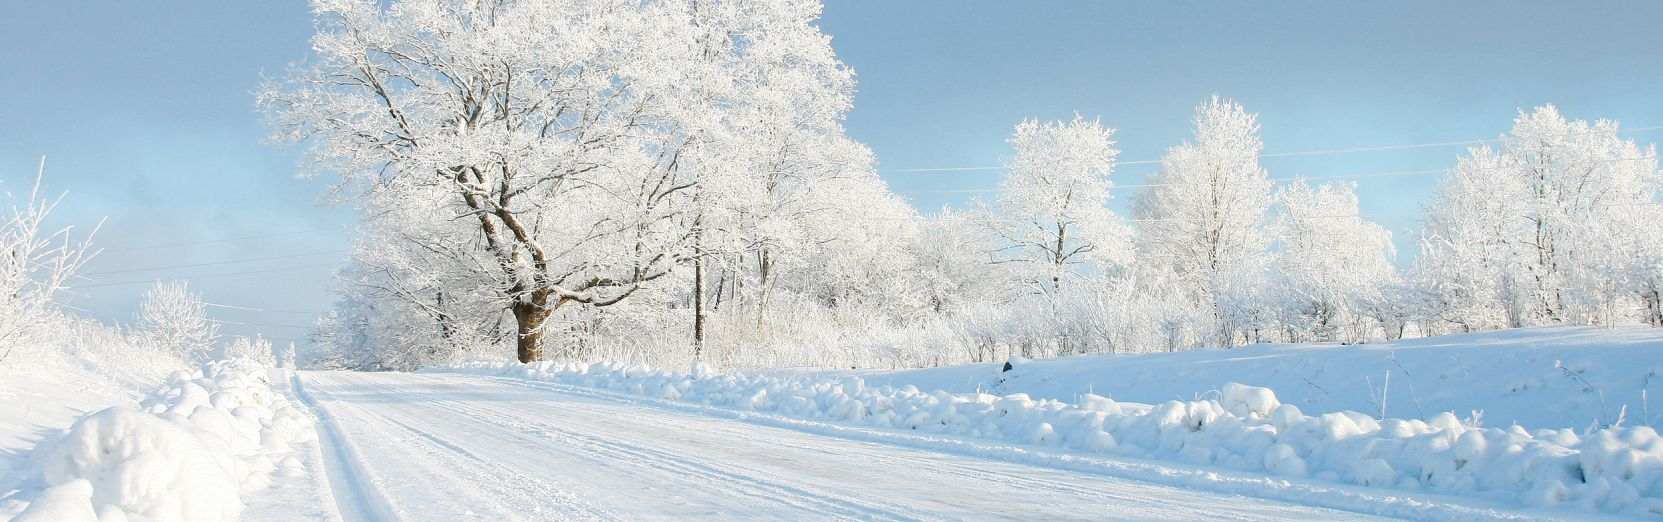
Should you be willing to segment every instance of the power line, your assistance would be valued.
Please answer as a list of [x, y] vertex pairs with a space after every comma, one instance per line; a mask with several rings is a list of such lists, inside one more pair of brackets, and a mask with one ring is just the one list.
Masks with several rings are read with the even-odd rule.
[[[1383, 177], [1431, 175], [1449, 172], [1452, 168], [1387, 171], [1325, 176], [1285, 176], [1267, 177], [1274, 182], [1310, 181], [1331, 180], [1360, 179]], [[908, 191], [918, 193], [964, 193], [968, 194], [985, 193], [997, 193], [1000, 189], [962, 189], [920, 190]], [[1175, 185], [1170, 183], [1145, 183], [1141, 184], [1114, 184], [1109, 190], [1117, 190], [1137, 188], [1148, 188]], [[1656, 160], [1654, 156], [1627, 158], [1613, 158], [1594, 160], [1601, 163], [1612, 162]], [[1510, 167], [1501, 166], [1475, 169], [1485, 171], [1506, 169]]]
[[[1432, 148], [1466, 145], [1475, 145], [1504, 142], [1511, 138], [1499, 138], [1477, 139], [1426, 143], [1367, 146], [1282, 152], [1261, 154], [1259, 158], [1269, 158], [1315, 156], [1351, 153]], [[892, 169], [880, 171], [887, 173], [925, 173], [1004, 170], [1006, 166], [982, 166]], [[1619, 129], [1618, 133], [1637, 133], [1663, 130], [1663, 126], [1649, 126], [1624, 129]], [[1116, 161], [1117, 166], [1161, 164], [1161, 160], [1135, 160], [1133, 161]]]
[[203, 305], [210, 307], [231, 310], [264, 313], [283, 313], [292, 314], [319, 315], [325, 312], [320, 311], [309, 311], [293, 310], [262, 308], [204, 302]]
[[228, 321], [213, 319], [208, 320], [213, 323], [241, 326], [249, 326], [267, 328], [287, 328], [312, 330], [315, 326], [301, 325], [282, 324], [268, 323], [256, 323], [232, 321]]
[[321, 231], [336, 230], [341, 230], [341, 227], [319, 227], [316, 228], [277, 233], [260, 234], [208, 240], [168, 243], [139, 246], [120, 247], [111, 249], [101, 249], [102, 252], [108, 253], [138, 251], [200, 245], [243, 241], [300, 235]]
[[318, 256], [343, 254], [350, 252], [345, 250], [329, 251], [250, 258], [199, 263], [142, 268], [115, 270], [88, 273], [82, 275], [89, 276], [94, 276], [141, 272], [163, 271], [184, 268], [191, 268], [266, 261]]
[[[305, 270], [316, 268], [335, 267], [337, 263], [329, 263], [325, 264], [299, 265], [273, 269], [245, 271], [194, 276], [184, 279], [193, 280], [243, 277], [254, 275], [289, 272]], [[136, 284], [152, 284], [161, 278], [153, 278], [151, 279], [102, 282], [86, 285], [79, 285], [72, 287], [77, 290]]]

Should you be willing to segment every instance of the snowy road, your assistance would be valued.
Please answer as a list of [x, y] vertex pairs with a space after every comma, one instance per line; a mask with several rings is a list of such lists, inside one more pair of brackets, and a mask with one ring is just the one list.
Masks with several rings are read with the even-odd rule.
[[302, 391], [319, 415], [333, 495], [345, 520], [743, 519], [888, 519], [1287, 520], [1291, 519], [1358, 520], [1367, 516], [1306, 506], [857, 441], [732, 421], [596, 396], [464, 376], [314, 372], [301, 374]]

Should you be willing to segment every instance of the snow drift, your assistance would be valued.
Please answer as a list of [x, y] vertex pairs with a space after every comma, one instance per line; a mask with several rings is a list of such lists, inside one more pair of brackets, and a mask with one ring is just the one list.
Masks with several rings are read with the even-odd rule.
[[1024, 394], [924, 392], [914, 387], [870, 387], [858, 376], [834, 379], [713, 373], [702, 367], [691, 373], [668, 372], [641, 366], [542, 363], [525, 365], [510, 363], [473, 363], [442, 371], [522, 378], [626, 392], [631, 394], [809, 419], [823, 419], [875, 427], [960, 435], [1077, 451], [1166, 460], [1300, 478], [1352, 483], [1373, 487], [1456, 494], [1530, 505], [1638, 515], [1663, 515], [1663, 439], [1650, 427], [1600, 429], [1586, 433], [1569, 430], [1482, 427], [1478, 421], [1444, 413], [1425, 419], [1379, 419], [1349, 410], [1308, 416], [1295, 405], [1280, 403], [1272, 389], [1228, 383], [1212, 399], [1148, 404], [1127, 403], [1086, 393], [1073, 401], [1035, 400]]
[[1518, 424], [1533, 428], [1586, 428], [1619, 424], [1660, 426], [1663, 409], [1649, 407], [1648, 395], [1663, 391], [1663, 329], [1639, 326], [1534, 328], [1450, 335], [1362, 345], [1308, 344], [1258, 344], [1233, 349], [1147, 354], [1097, 354], [1018, 362], [1011, 371], [1002, 371], [1003, 362], [897, 370], [773, 369], [755, 372], [797, 378], [862, 377], [868, 386], [908, 386], [961, 393], [1028, 394], [1034, 398], [1069, 400], [1089, 391], [1121, 400], [1154, 404], [1172, 399], [1186, 400], [1210, 395], [1224, 382], [1242, 382], [1272, 388], [1282, 401], [1299, 405], [1307, 414], [1348, 410], [1365, 412], [1375, 417], [1425, 418], [1450, 410], [1464, 417], [1477, 410], [1489, 426]]
[[274, 474], [301, 473], [302, 465], [291, 446], [315, 439], [311, 416], [273, 387], [273, 376], [282, 374], [250, 360], [210, 362], [196, 372], [178, 372], [136, 408], [119, 405], [82, 417], [59, 438], [42, 442], [34, 451], [30, 481], [0, 504], [0, 518], [14, 521], [110, 521], [114, 520], [195, 521], [236, 520], [242, 509], [241, 495], [266, 488]]

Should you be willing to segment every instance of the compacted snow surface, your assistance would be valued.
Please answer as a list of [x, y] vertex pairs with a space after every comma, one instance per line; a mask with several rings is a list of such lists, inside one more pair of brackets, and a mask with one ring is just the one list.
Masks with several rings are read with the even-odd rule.
[[1374, 518], [1363, 514], [1055, 468], [1040, 467], [798, 429], [741, 422], [584, 388], [441, 374], [341, 373], [303, 373], [302, 387], [323, 418], [333, 452], [331, 473], [343, 518], [425, 520], [665, 519], [854, 519], [1347, 520]]

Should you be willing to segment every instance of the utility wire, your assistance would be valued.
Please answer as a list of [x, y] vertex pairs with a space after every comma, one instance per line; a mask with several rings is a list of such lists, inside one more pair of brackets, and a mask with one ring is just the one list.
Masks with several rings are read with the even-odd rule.
[[233, 321], [229, 321], [213, 319], [207, 320], [212, 323], [240, 326], [249, 326], [269, 328], [283, 328], [304, 329], [309, 330], [314, 328], [313, 326], [284, 324], [264, 323], [256, 323]]
[[184, 268], [191, 268], [266, 261], [330, 255], [344, 254], [350, 252], [345, 250], [328, 251], [250, 258], [188, 264], [104, 271], [81, 274], [87, 276], [94, 276], [144, 272], [163, 271]]
[[210, 307], [231, 310], [265, 313], [283, 313], [294, 314], [317, 315], [325, 312], [320, 311], [307, 311], [278, 309], [262, 308], [204, 302], [203, 305]]
[[[272, 269], [235, 272], [193, 276], [185, 279], [193, 280], [244, 277], [254, 275], [290, 272], [317, 268], [336, 267], [336, 263], [326, 264], [298, 265]], [[108, 287], [137, 284], [151, 284], [161, 278], [153, 278], [153, 279], [100, 282], [91, 284], [73, 286], [74, 290]]]
[[[1382, 177], [1433, 175], [1451, 171], [1454, 167], [1446, 168], [1389, 171], [1321, 176], [1276, 176], [1267, 178], [1274, 182], [1311, 181], [1330, 180], [1361, 179]], [[997, 193], [1000, 189], [944, 189], [942, 190], [915, 190], [907, 192], [920, 193]], [[1175, 185], [1170, 183], [1143, 183], [1141, 184], [1116, 184], [1110, 187], [1110, 190], [1157, 187]], [[1613, 162], [1655, 160], [1656, 155], [1630, 158], [1613, 158], [1594, 160], [1602, 163]], [[1483, 168], [1472, 168], [1472, 170], [1490, 171], [1511, 168], [1506, 166]]]
[[294, 236], [322, 231], [343, 230], [339, 227], [317, 227], [319, 228], [305, 229], [285, 232], [251, 235], [207, 240], [120, 247], [100, 250], [109, 253], [150, 250], [207, 244], [223, 243]]
[[[1478, 139], [1425, 143], [1370, 146], [1294, 151], [1260, 154], [1259, 158], [1269, 158], [1315, 156], [1365, 152], [1434, 148], [1467, 145], [1475, 145], [1504, 142], [1512, 138], [1500, 138]], [[958, 167], [918, 168], [881, 170], [885, 173], [924, 173], [1005, 170], [1006, 166], [969, 166]], [[1663, 126], [1649, 126], [1623, 129], [1618, 130], [1619, 133], [1639, 133], [1663, 130]], [[1161, 160], [1135, 160], [1133, 161], [1117, 161], [1116, 166], [1161, 164]]]

